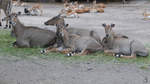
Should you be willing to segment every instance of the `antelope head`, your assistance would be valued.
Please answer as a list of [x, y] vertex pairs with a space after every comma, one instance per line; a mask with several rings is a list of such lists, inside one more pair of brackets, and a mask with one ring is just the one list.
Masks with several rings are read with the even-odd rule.
[[106, 36], [107, 38], [111, 36], [111, 34], [112, 36], [114, 32], [113, 32], [112, 28], [115, 27], [115, 24], [108, 25], [104, 24], [101, 25], [104, 27]]
[[11, 14], [1, 20], [4, 21], [9, 20], [10, 22], [10, 24], [14, 25], [12, 26], [16, 25], [17, 21], [17, 18], [18, 14], [14, 13]]
[[64, 23], [64, 18], [60, 16], [62, 15], [60, 14], [56, 16], [49, 20], [44, 23], [46, 25], [55, 25], [59, 23], [60, 22]]

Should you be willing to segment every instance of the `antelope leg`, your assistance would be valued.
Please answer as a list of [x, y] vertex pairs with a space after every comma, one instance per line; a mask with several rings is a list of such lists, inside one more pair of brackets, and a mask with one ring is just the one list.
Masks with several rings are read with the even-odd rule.
[[115, 52], [112, 50], [104, 50], [104, 53], [107, 55], [114, 56]]
[[76, 56], [80, 56], [87, 55], [88, 54], [88, 50], [84, 49], [86, 50], [82, 50], [80, 53], [73, 55]]
[[61, 49], [63, 48], [59, 49], [61, 48], [54, 48], [50, 47], [48, 48], [47, 48], [41, 51], [41, 53], [56, 52], [59, 52], [65, 54], [69, 53], [71, 50], [71, 48]]
[[60, 51], [60, 52], [64, 54], [67, 54], [73, 50], [71, 48], [67, 48]]
[[129, 58], [127, 59], [132, 58], [136, 58], [136, 54], [132, 53], [131, 56], [119, 56], [122, 58]]
[[57, 52], [59, 50], [56, 48], [49, 47], [41, 51], [41, 53], [46, 53], [53, 52]]

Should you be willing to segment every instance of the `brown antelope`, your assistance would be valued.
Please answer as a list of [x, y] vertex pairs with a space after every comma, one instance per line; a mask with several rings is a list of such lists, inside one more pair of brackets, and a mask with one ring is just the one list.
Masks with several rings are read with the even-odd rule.
[[92, 9], [91, 7], [90, 12], [96, 12], [103, 13], [104, 12], [104, 8], [107, 7], [102, 3], [97, 4], [96, 1], [97, 0], [94, 0], [93, 2]]
[[34, 5], [30, 8], [24, 8], [24, 14], [29, 15], [35, 16], [40, 15], [40, 17], [43, 13], [43, 12], [42, 8], [40, 4], [36, 4]]
[[16, 42], [14, 44], [15, 46], [23, 48], [26, 47], [44, 47], [52, 45], [55, 43], [55, 39], [56, 35], [55, 32], [48, 30], [41, 29], [37, 27], [29, 26], [24, 26], [19, 20], [17, 16], [17, 14], [13, 13], [11, 15], [5, 18], [4, 19], [4, 20], [9, 19], [11, 19], [11, 23], [13, 27], [13, 31], [16, 37]]
[[[59, 25], [58, 23], [57, 28], [57, 32], [58, 32], [60, 37], [58, 38], [61, 38], [63, 46], [65, 49], [59, 50], [59, 47], [58, 49], [54, 49], [54, 51], [59, 51], [65, 53], [65, 54], [68, 53], [67, 55], [69, 56], [78, 55], [87, 55], [85, 54], [92, 53], [98, 51], [103, 51], [103, 48], [101, 44], [101, 39], [99, 38], [95, 38], [95, 35], [93, 34], [93, 30], [90, 34], [90, 36], [79, 36], [75, 34], [69, 34], [67, 31], [66, 26], [62, 25]], [[53, 49], [49, 48], [43, 51], [46, 52], [53, 51]]]
[[89, 7], [85, 7], [85, 8], [74, 10], [77, 12], [75, 13], [81, 14], [82, 13], [86, 13], [90, 12], [90, 8]]
[[31, 12], [35, 13], [35, 15], [37, 11], [38, 12], [40, 13], [40, 17], [43, 13], [43, 12], [41, 4], [36, 4], [32, 6], [29, 10]]
[[12, 4], [13, 2], [13, 6], [26, 6], [28, 4], [20, 0], [13, 0]]
[[106, 5], [103, 3], [99, 3], [97, 4], [96, 0], [93, 1], [93, 6], [97, 8], [106, 8]]
[[70, 9], [66, 10], [62, 9], [60, 12], [60, 14], [66, 18], [79, 18], [79, 16], [76, 12], [75, 10]]
[[78, 18], [79, 17], [77, 13], [75, 12], [76, 6], [75, 6], [71, 3], [65, 2], [64, 5], [64, 10], [63, 8], [60, 12], [60, 14], [67, 18], [69, 17], [70, 18]]
[[[1, 8], [4, 12], [7, 17], [11, 12], [12, 4], [12, 0], [0, 0], [0, 10]], [[10, 26], [8, 19], [6, 22], [6, 24], [5, 28], [9, 27], [10, 28], [11, 28], [11, 24]], [[1, 10], [0, 12], [1, 14]]]
[[150, 19], [150, 14], [148, 14], [146, 9], [144, 9], [143, 16], [144, 16], [144, 20]]
[[105, 24], [101, 25], [105, 28], [105, 32], [106, 36], [105, 37], [105, 41], [102, 43], [104, 47], [104, 51], [106, 54], [110, 54], [117, 57], [126, 58], [135, 58], [136, 56], [140, 56], [145, 57], [149, 55], [149, 53], [147, 49], [146, 49], [142, 43], [136, 40], [132, 40], [126, 37], [118, 36], [116, 35], [112, 28], [116, 25], [115, 24], [107, 25]]
[[78, 4], [77, 0], [75, 3], [74, 1], [75, 11], [75, 12], [79, 14], [83, 13], [87, 13], [91, 10], [90, 9], [89, 7], [86, 7], [82, 4]]
[[[69, 15], [73, 15], [73, 14], [76, 14], [77, 15], [77, 14], [86, 13], [90, 11], [90, 8], [89, 7], [85, 7], [83, 4], [78, 4], [78, 2], [77, 1], [73, 3], [71, 3], [69, 4], [68, 2], [64, 4], [64, 7], [66, 12], [66, 15], [70, 16]], [[78, 13], [76, 14], [76, 13]]]

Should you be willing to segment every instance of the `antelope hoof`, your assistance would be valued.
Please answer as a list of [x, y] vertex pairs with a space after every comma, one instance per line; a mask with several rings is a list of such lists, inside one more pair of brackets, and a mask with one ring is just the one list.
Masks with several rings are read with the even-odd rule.
[[118, 54], [115, 55], [116, 58], [120, 58], [120, 55]]
[[65, 56], [69, 57], [73, 56], [73, 53], [71, 52], [69, 53]]
[[46, 53], [46, 50], [44, 49], [39, 52], [42, 54]]
[[3, 28], [6, 29], [8, 28], [8, 25], [7, 25]]
[[123, 54], [116, 53], [114, 56], [117, 58], [119, 58], [123, 56]]
[[16, 48], [17, 48], [17, 42], [15, 42], [11, 45]]
[[9, 29], [11, 29], [11, 26], [9, 24]]

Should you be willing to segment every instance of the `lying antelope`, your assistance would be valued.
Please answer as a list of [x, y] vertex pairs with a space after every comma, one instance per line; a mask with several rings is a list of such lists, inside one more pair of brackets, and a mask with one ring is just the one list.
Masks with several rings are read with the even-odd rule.
[[150, 19], [150, 14], [148, 14], [146, 8], [143, 13], [144, 19], [145, 20]]
[[106, 8], [106, 5], [103, 3], [99, 3], [97, 4], [96, 0], [93, 1], [93, 6], [97, 8]]
[[58, 15], [53, 17], [49, 20], [43, 23], [46, 25], [53, 25], [53, 26], [57, 24], [65, 24], [64, 16], [63, 18], [61, 15], [61, 14]]
[[60, 12], [60, 14], [66, 18], [79, 18], [79, 16], [76, 12], [75, 10], [70, 9], [66, 10], [62, 9]]
[[104, 8], [107, 7], [102, 3], [97, 4], [96, 1], [97, 0], [94, 0], [91, 8], [90, 11], [91, 12], [95, 13], [96, 12], [103, 13], [104, 12]]
[[[52, 25], [61, 24], [65, 24], [64, 16], [61, 16], [60, 14], [56, 16], [55, 16], [48, 20], [49, 21], [44, 22], [45, 25]], [[89, 33], [90, 31], [86, 29], [74, 28], [70, 27], [72, 28], [67, 28], [67, 31], [71, 34], [76, 34], [82, 36], [89, 36]]]
[[33, 5], [31, 8], [27, 9], [29, 8], [24, 8], [24, 13], [28, 15], [40, 15], [40, 17], [43, 13], [42, 6], [40, 4], [37, 4]]
[[59, 34], [59, 39], [60, 37], [62, 41], [60, 42], [64, 42], [62, 44], [64, 49], [61, 49], [61, 50], [58, 48], [53, 49], [52, 47], [52, 49], [50, 48], [44, 50], [45, 53], [50, 51], [54, 51], [52, 50], [62, 52], [68, 55], [68, 56], [79, 55], [85, 55], [89, 53], [92, 53], [98, 51], [103, 51], [103, 48], [100, 42], [101, 42], [101, 39], [99, 38], [95, 38], [93, 32], [90, 33], [90, 36], [79, 36], [75, 34], [70, 34], [67, 32], [66, 25], [65, 26], [63, 25], [57, 25], [57, 31]]
[[16, 42], [13, 43], [14, 45], [15, 46], [23, 48], [25, 47], [29, 48], [30, 47], [44, 47], [49, 46], [54, 44], [55, 42], [56, 35], [55, 32], [49, 30], [45, 30], [37, 27], [31, 26], [26, 26], [22, 24], [18, 18], [17, 14], [13, 13], [7, 17], [4, 18], [4, 20], [9, 19], [11, 19], [11, 23], [13, 27], [13, 33], [15, 34], [16, 38]]
[[105, 48], [104, 52], [107, 54], [110, 54], [117, 57], [126, 58], [135, 58], [136, 56], [140, 56], [145, 57], [149, 55], [149, 53], [147, 49], [146, 49], [142, 43], [136, 40], [132, 40], [128, 38], [120, 36], [118, 37], [116, 37], [115, 32], [114, 33], [112, 28], [116, 25], [114, 24], [108, 25], [104, 24], [102, 25], [105, 29], [105, 34], [106, 34], [105, 38], [105, 42], [103, 42], [104, 50]]
[[67, 3], [69, 2], [65, 3], [64, 4], [64, 12], [63, 10], [64, 14], [66, 11], [66, 15], [69, 15], [67, 16], [75, 14], [78, 15], [76, 14], [86, 13], [90, 11], [90, 8], [88, 7], [86, 7], [82, 4], [78, 4], [77, 0], [76, 2], [72, 3]]

